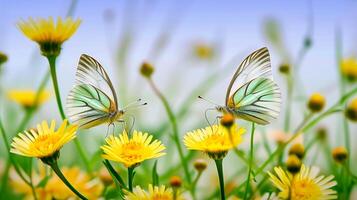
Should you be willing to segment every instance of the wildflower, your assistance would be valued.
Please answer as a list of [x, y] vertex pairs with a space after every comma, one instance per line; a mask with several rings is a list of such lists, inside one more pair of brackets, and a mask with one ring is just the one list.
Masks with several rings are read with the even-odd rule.
[[50, 95], [50, 93], [49, 92], [44, 90], [39, 94], [36, 93], [38, 92], [31, 90], [12, 90], [8, 92], [8, 98], [13, 101], [17, 103], [27, 109], [27, 108], [31, 108], [36, 107], [43, 104], [44, 103], [49, 99]]
[[165, 146], [158, 140], [153, 140], [153, 136], [148, 134], [149, 133], [144, 133], [136, 131], [133, 132], [132, 138], [129, 138], [127, 133], [124, 131], [119, 137], [111, 136], [106, 139], [106, 144], [101, 147], [104, 152], [103, 158], [122, 163], [128, 168], [130, 167], [134, 167], [138, 165], [145, 160], [160, 157], [164, 155]]
[[176, 188], [177, 188], [181, 187], [182, 183], [182, 181], [180, 177], [178, 176], [172, 176], [170, 179], [170, 183], [171, 187]]
[[305, 153], [305, 149], [303, 145], [300, 143], [296, 143], [292, 145], [289, 150], [289, 155], [295, 155], [300, 159], [302, 159], [303, 158]]
[[355, 98], [347, 107], [345, 111], [345, 116], [350, 120], [354, 122], [357, 122], [357, 98]]
[[64, 120], [60, 127], [56, 131], [55, 128], [56, 122], [52, 120], [49, 128], [47, 121], [44, 121], [40, 124], [37, 125], [37, 129], [32, 129], [18, 134], [18, 136], [13, 138], [12, 147], [11, 152], [17, 154], [29, 157], [34, 157], [39, 158], [46, 163], [48, 158], [55, 157], [59, 156], [59, 152], [63, 145], [67, 143], [76, 137], [77, 125], [68, 125], [67, 120]]
[[7, 62], [8, 58], [7, 55], [2, 52], [0, 52], [0, 66], [6, 62]]
[[[82, 171], [77, 167], [68, 168], [63, 166], [62, 170], [65, 177], [67, 177], [69, 182], [76, 188], [90, 199], [97, 199], [100, 197], [103, 190], [103, 186], [98, 179], [92, 179], [89, 175]], [[71, 199], [76, 197], [74, 193], [69, 190], [63, 182], [55, 174], [49, 177], [46, 183], [43, 187], [38, 187], [35, 189], [37, 197], [40, 199]], [[11, 182], [10, 183], [12, 187], [17, 193], [24, 194], [26, 199], [33, 199], [31, 188], [21, 180], [19, 176], [15, 173], [10, 173]], [[39, 174], [35, 173], [33, 175], [34, 184], [36, 185], [40, 183], [46, 176], [45, 168], [42, 167]]]
[[174, 198], [174, 194], [171, 188], [167, 188], [163, 185], [159, 186], [152, 186], [151, 183], [148, 187], [148, 191], [144, 190], [139, 186], [135, 187], [133, 191], [134, 192], [129, 192], [126, 194], [124, 199], [127, 200], [175, 200], [182, 200], [184, 199], [182, 195], [181, 194], [177, 194], [176, 198]]
[[281, 74], [286, 74], [286, 75], [290, 73], [290, 68], [291, 68], [289, 64], [285, 63], [284, 63], [279, 66], [279, 70]]
[[242, 142], [242, 135], [246, 130], [243, 128], [238, 128], [237, 125], [234, 125], [229, 129], [221, 125], [214, 125], [211, 127], [207, 127], [203, 129], [200, 129], [189, 132], [184, 136], [184, 142], [187, 148], [191, 150], [197, 150], [202, 151], [208, 154], [210, 158], [215, 159], [222, 159], [226, 155], [229, 150], [233, 148]]
[[349, 81], [353, 82], [357, 80], [357, 59], [353, 58], [350, 58], [342, 60], [340, 67], [341, 65], [341, 72], [342, 76], [346, 78]]
[[287, 169], [290, 173], [295, 174], [299, 172], [302, 164], [300, 159], [294, 154], [293, 154], [289, 156], [286, 162]]
[[346, 148], [342, 146], [338, 147], [337, 147], [332, 150], [332, 156], [336, 162], [341, 163], [343, 163], [348, 157], [348, 152]]
[[274, 186], [278, 188], [280, 191], [278, 195], [279, 199], [288, 199], [292, 200], [309, 199], [337, 199], [337, 193], [332, 188], [337, 184], [336, 181], [332, 181], [334, 177], [331, 175], [326, 177], [322, 175], [318, 177], [319, 169], [315, 167], [309, 168], [302, 165], [299, 173], [293, 175], [290, 173], [285, 171], [280, 167], [275, 167], [274, 169], [276, 176], [269, 172], [270, 179]]
[[207, 162], [203, 159], [199, 159], [195, 160], [194, 164], [194, 168], [199, 172], [200, 172], [204, 171], [207, 167]]
[[319, 127], [316, 131], [317, 137], [321, 140], [325, 140], [327, 136], [328, 133], [326, 128], [324, 127]]
[[52, 56], [57, 57], [60, 53], [61, 49], [61, 45], [67, 40], [75, 33], [81, 22], [79, 19], [75, 20], [71, 18], [67, 18], [64, 20], [58, 16], [57, 22], [56, 24], [51, 16], [50, 18], [46, 19], [40, 18], [36, 20], [31, 18], [27, 21], [22, 20], [18, 24], [19, 29], [22, 31], [25, 36], [39, 44], [42, 54], [47, 57]]
[[315, 93], [311, 95], [309, 100], [308, 103], [308, 108], [309, 108], [311, 112], [319, 112], [324, 108], [325, 102], [325, 97], [318, 93]]
[[154, 71], [154, 67], [149, 63], [146, 62], [142, 63], [140, 70], [140, 72], [143, 76], [147, 78], [151, 78], [151, 74], [152, 75]]
[[206, 59], [210, 59], [214, 57], [214, 49], [210, 46], [208, 44], [200, 43], [195, 45], [194, 46], [194, 55], [198, 58], [203, 60]]

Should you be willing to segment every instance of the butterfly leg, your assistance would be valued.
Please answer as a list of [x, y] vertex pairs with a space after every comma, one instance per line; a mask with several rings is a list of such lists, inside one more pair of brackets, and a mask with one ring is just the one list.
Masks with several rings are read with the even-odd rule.
[[130, 135], [134, 127], [135, 123], [135, 116], [133, 115], [127, 114], [132, 120], [132, 121], [131, 125], [129, 129], [129, 133]]
[[210, 109], [206, 109], [205, 113], [205, 117], [206, 121], [211, 128], [213, 133], [213, 131], [212, 125], [208, 118], [208, 111], [212, 111], [216, 109], [213, 108], [208, 108]]

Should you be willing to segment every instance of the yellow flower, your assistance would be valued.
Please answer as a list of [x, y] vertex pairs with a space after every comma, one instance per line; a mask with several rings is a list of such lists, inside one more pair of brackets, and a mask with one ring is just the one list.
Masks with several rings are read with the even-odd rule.
[[313, 93], [310, 97], [309, 101], [308, 102], [308, 108], [309, 108], [311, 112], [319, 112], [324, 108], [325, 104], [325, 97], [319, 93]]
[[13, 101], [19, 104], [25, 108], [29, 108], [40, 105], [44, 103], [49, 99], [50, 95], [50, 93], [49, 92], [44, 90], [38, 95], [37, 96], [37, 92], [33, 90], [12, 90], [8, 92], [8, 98]]
[[57, 22], [56, 24], [51, 16], [47, 19], [40, 18], [36, 20], [29, 18], [27, 22], [23, 20], [18, 23], [18, 26], [25, 36], [39, 44], [41, 49], [42, 54], [46, 56], [57, 56], [60, 52], [62, 43], [69, 39], [76, 31], [81, 22], [79, 19], [75, 20], [71, 18], [67, 18], [64, 20], [58, 16]]
[[[70, 168], [63, 167], [61, 170], [70, 183], [79, 191], [84, 195], [90, 199], [97, 199], [100, 197], [103, 190], [103, 186], [98, 179], [93, 179], [87, 174], [81, 171], [78, 167], [74, 167]], [[42, 187], [37, 187], [36, 190], [37, 197], [40, 199], [69, 199], [76, 198], [76, 195], [59, 179], [57, 175], [53, 174], [48, 180], [46, 184]], [[17, 193], [24, 194], [26, 199], [33, 199], [31, 188], [26, 184], [20, 178], [16, 173], [12, 171], [10, 175], [11, 181], [10, 183], [12, 187]], [[40, 169], [40, 174], [33, 174], [33, 179], [35, 186], [46, 177], [45, 167], [40, 168]]]
[[175, 200], [182, 200], [184, 199], [182, 195], [181, 194], [177, 194], [176, 198], [174, 198], [174, 194], [171, 188], [165, 188], [165, 186], [163, 185], [154, 187], [150, 184], [148, 188], [148, 191], [146, 191], [142, 189], [138, 186], [135, 188], [134, 188], [132, 193], [128, 192], [125, 197], [125, 200]]
[[349, 59], [344, 59], [341, 64], [341, 71], [342, 75], [350, 81], [356, 81], [357, 79], [357, 59], [353, 58], [347, 58]]
[[345, 116], [350, 120], [354, 122], [357, 122], [357, 98], [356, 98], [352, 100], [348, 105], [345, 111]]
[[56, 122], [52, 120], [49, 128], [49, 126], [45, 120], [40, 124], [37, 125], [37, 129], [32, 129], [18, 134], [18, 136], [13, 138], [12, 147], [11, 152], [17, 154], [29, 157], [36, 157], [41, 159], [45, 158], [50, 157], [59, 151], [62, 147], [65, 144], [76, 137], [77, 125], [68, 125], [67, 120], [64, 120], [60, 127], [56, 131], [55, 128]]
[[337, 183], [331, 180], [335, 177], [331, 175], [326, 177], [324, 176], [318, 176], [319, 169], [315, 167], [310, 168], [303, 165], [302, 164], [300, 172], [293, 176], [293, 175], [288, 172], [286, 172], [280, 167], [275, 167], [274, 170], [277, 176], [270, 173], [268, 173], [270, 177], [271, 182], [280, 190], [278, 197], [282, 199], [299, 200], [308, 200], [331, 199], [337, 199], [337, 193], [332, 189]]
[[239, 129], [237, 125], [234, 125], [229, 129], [222, 125], [214, 125], [205, 128], [192, 131], [187, 133], [184, 137], [184, 142], [187, 148], [191, 150], [195, 150], [202, 151], [208, 154], [211, 158], [216, 159], [222, 158], [226, 155], [228, 151], [236, 146], [242, 142], [242, 135], [245, 131], [244, 127]]
[[153, 140], [153, 136], [148, 134], [149, 133], [144, 133], [136, 131], [133, 132], [132, 138], [129, 138], [127, 133], [124, 131], [119, 137], [111, 136], [106, 139], [106, 144], [101, 147], [104, 152], [103, 158], [114, 161], [122, 163], [127, 167], [131, 167], [135, 166], [148, 159], [157, 158], [163, 156], [165, 153], [161, 151], [165, 150], [165, 146], [158, 140]]

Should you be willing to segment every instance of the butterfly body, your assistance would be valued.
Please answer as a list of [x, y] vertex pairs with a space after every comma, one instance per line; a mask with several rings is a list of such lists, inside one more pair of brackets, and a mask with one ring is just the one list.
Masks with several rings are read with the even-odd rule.
[[[229, 113], [238, 118], [244, 119], [249, 121], [263, 125], [269, 124], [274, 119], [277, 117], [280, 111], [280, 105], [281, 97], [278, 85], [273, 80], [271, 71], [270, 58], [268, 49], [264, 47], [252, 53], [244, 59], [233, 76], [227, 90], [226, 97], [225, 106], [217, 106], [216, 109], [220, 112], [225, 113]], [[232, 87], [238, 82], [238, 88], [232, 93]]]
[[79, 124], [80, 127], [87, 129], [104, 123], [111, 124], [118, 121], [123, 121], [123, 118], [125, 111], [118, 108], [118, 104], [116, 94], [114, 88], [108, 75], [102, 66], [95, 59], [90, 56], [83, 54], [80, 58], [76, 75], [76, 83], [70, 92], [67, 99], [67, 104], [68, 116], [72, 123]]

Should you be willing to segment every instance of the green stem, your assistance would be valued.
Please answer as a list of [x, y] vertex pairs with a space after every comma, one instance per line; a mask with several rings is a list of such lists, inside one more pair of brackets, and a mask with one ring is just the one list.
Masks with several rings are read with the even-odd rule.
[[66, 178], [61, 171], [58, 166], [58, 165], [57, 161], [54, 162], [50, 164], [50, 165], [53, 170], [66, 186], [81, 199], [86, 199], [84, 200], [88, 199], [84, 196], [73, 187]]
[[292, 103], [293, 87], [293, 82], [292, 77], [293, 76], [289, 75], [287, 77], [287, 100], [285, 116], [284, 130], [286, 133], [289, 132], [290, 128], [291, 114]]
[[246, 200], [248, 196], [248, 193], [250, 189], [250, 179], [252, 168], [253, 161], [254, 155], [254, 139], [255, 127], [255, 123], [252, 123], [251, 131], [250, 146], [250, 151], [249, 164], [247, 180], [246, 185], [246, 189], [244, 195], [244, 200]]
[[[53, 85], [56, 97], [57, 104], [62, 120], [66, 119], [66, 116], [63, 109], [60, 93], [58, 83], [56, 69], [56, 56], [49, 56], [47, 57], [50, 67], [50, 69]], [[89, 173], [91, 174], [92, 172], [88, 158], [87, 158], [83, 148], [80, 143], [80, 142], [78, 138], [75, 138], [74, 140], [76, 148], [85, 165], [88, 172]]]
[[202, 174], [202, 171], [199, 171], [197, 175], [192, 184], [192, 189], [193, 199], [196, 200], [196, 192], [195, 194], [196, 190], [197, 184]]
[[62, 104], [60, 93], [59, 89], [57, 76], [56, 69], [56, 60], [57, 56], [49, 56], [47, 57], [50, 67], [51, 75], [54, 89], [56, 97], [57, 104], [62, 120], [66, 119], [66, 118]]
[[172, 126], [173, 134], [173, 138], [175, 143], [178, 150], [179, 156], [184, 169], [185, 176], [187, 180], [189, 185], [191, 185], [191, 176], [189, 172], [188, 165], [185, 159], [184, 153], [180, 143], [179, 134], [177, 125], [176, 118], [167, 100], [159, 90], [156, 86], [151, 78], [148, 79], [150, 85], [154, 91], [157, 96], [159, 97], [162, 102], [164, 106]]
[[131, 193], [133, 190], [133, 179], [134, 171], [134, 167], [128, 167], [128, 188]]
[[35, 200], [36, 200], [38, 199], [36, 193], [35, 186], [33, 184], [32, 169], [33, 165], [32, 161], [34, 160], [30, 159], [30, 170], [29, 168], [30, 173], [29, 177], [30, 181], [30, 185], [33, 196]]
[[219, 178], [220, 188], [220, 192], [221, 200], [225, 200], [225, 192], [224, 183], [223, 168], [222, 159], [217, 159], [219, 160], [215, 160], [215, 162]]

